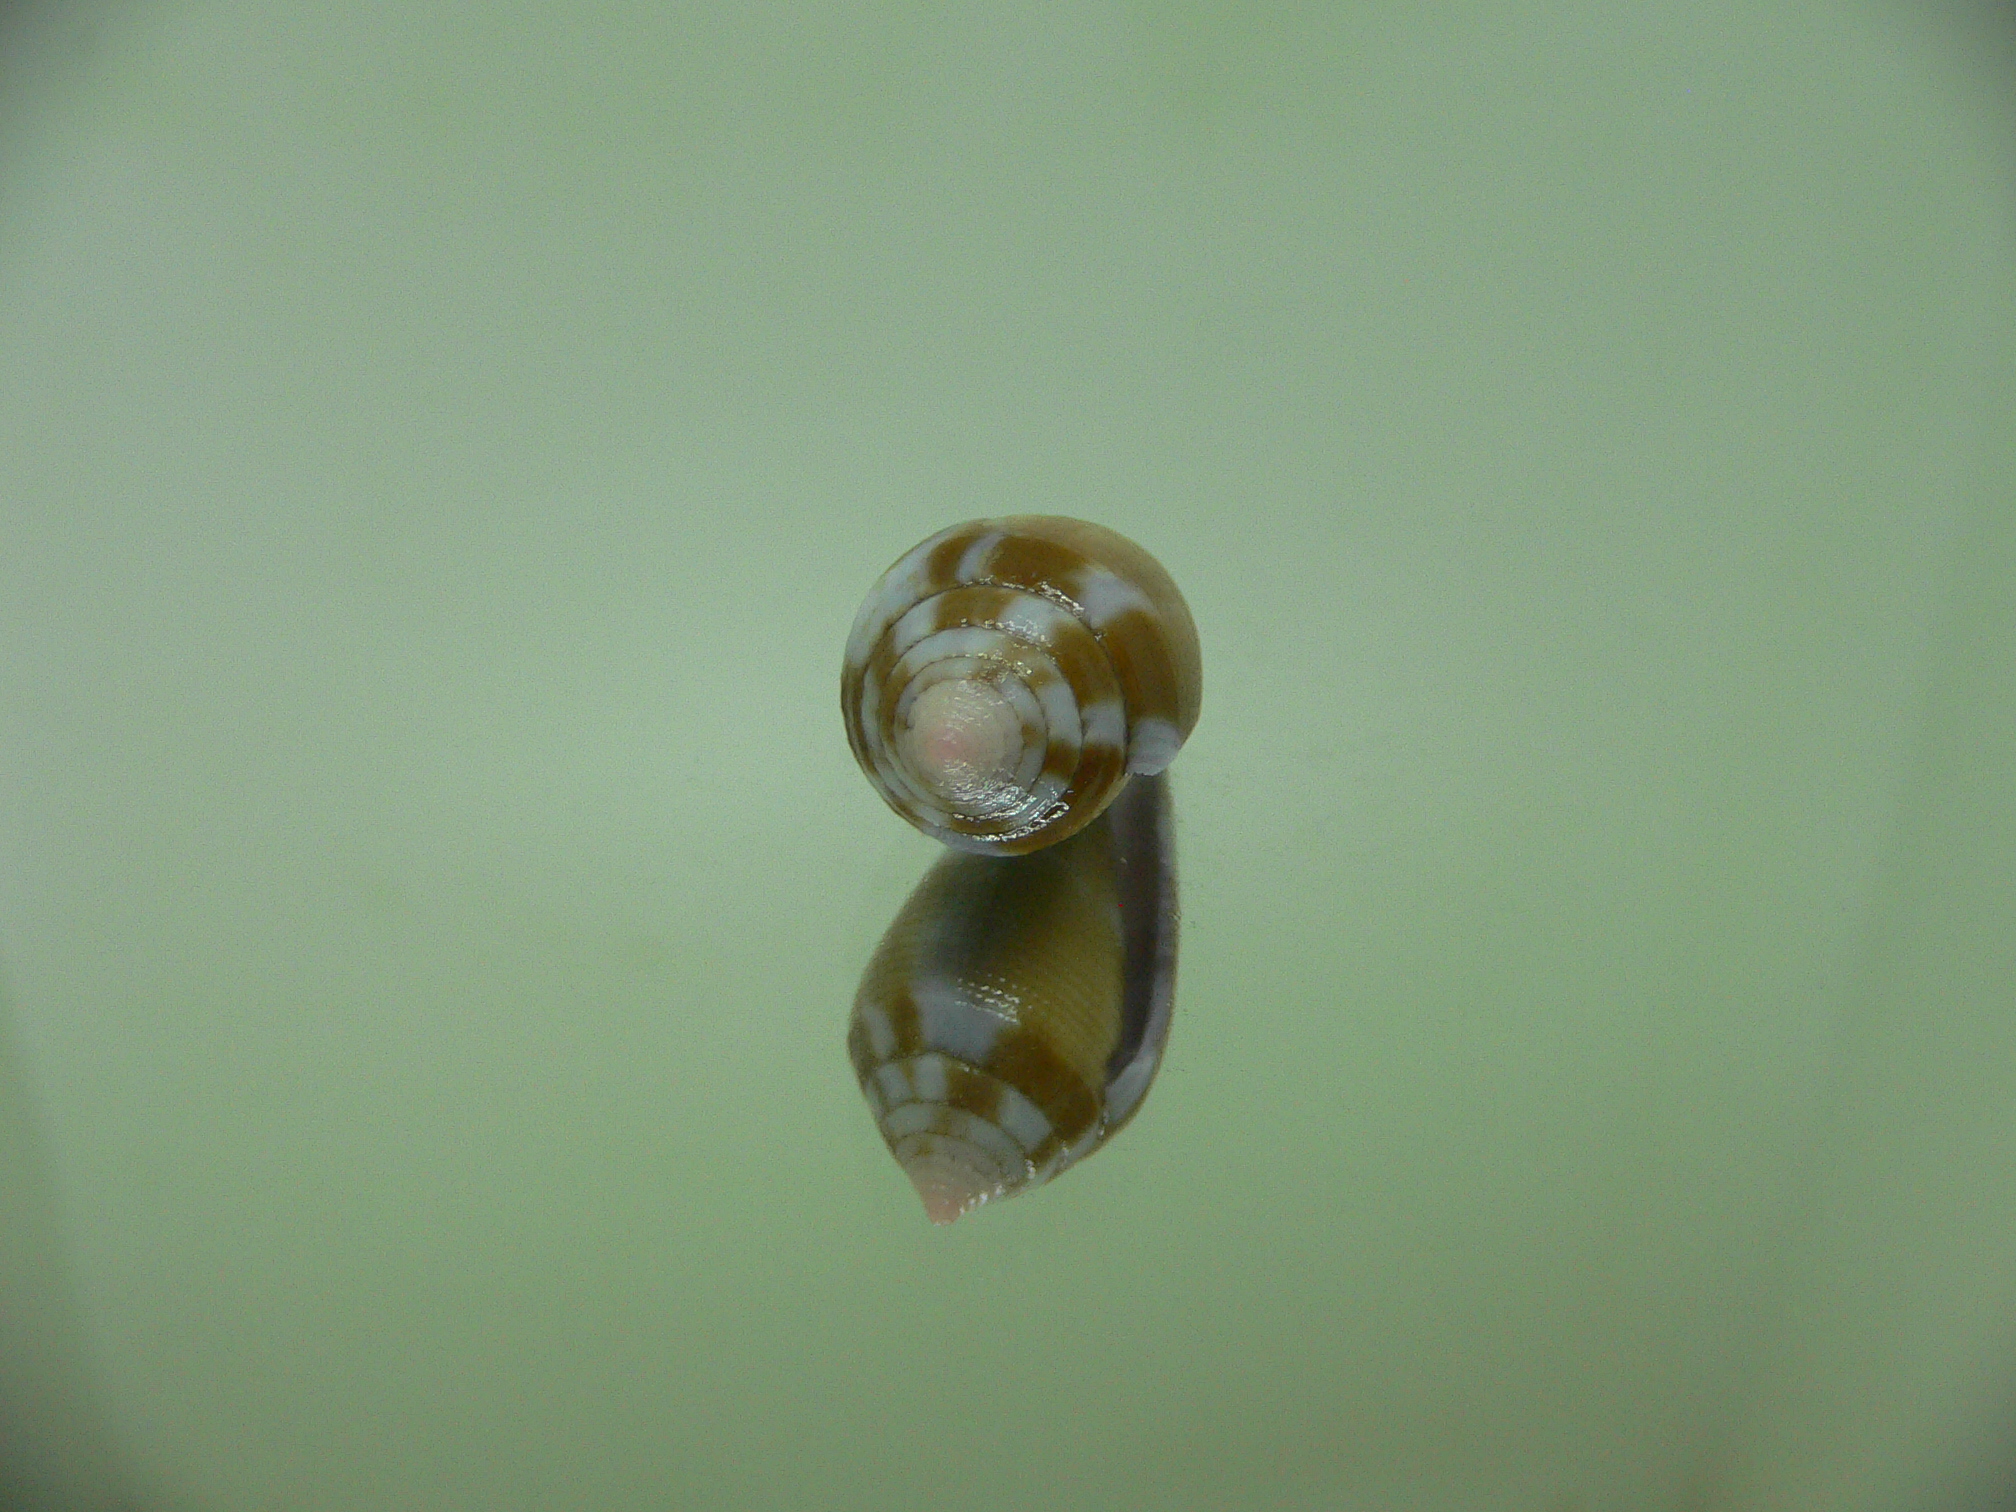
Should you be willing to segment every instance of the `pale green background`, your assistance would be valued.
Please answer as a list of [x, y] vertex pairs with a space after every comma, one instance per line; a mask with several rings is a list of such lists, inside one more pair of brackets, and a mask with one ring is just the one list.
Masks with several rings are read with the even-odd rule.
[[[2016, 1457], [2016, 509], [2016, 201], [2006, 35], [1974, 10], [1898, 5], [803, 4], [126, 3], [10, 12], [0, 33], [0, 1103], [0, 1396], [14, 1481], [66, 1506], [214, 1509], [1734, 1509], [1967, 1505]], [[1127, 1135], [1054, 1187], [936, 1232], [877, 1141], [840, 1044], [855, 975], [932, 848], [889, 816], [847, 756], [835, 690], [844, 627], [873, 575], [921, 535], [964, 516], [1025, 509], [1083, 513], [1139, 537], [1185, 586], [1205, 637], [1206, 714], [1177, 768], [1188, 923], [1176, 1028], [1161, 1083]]]

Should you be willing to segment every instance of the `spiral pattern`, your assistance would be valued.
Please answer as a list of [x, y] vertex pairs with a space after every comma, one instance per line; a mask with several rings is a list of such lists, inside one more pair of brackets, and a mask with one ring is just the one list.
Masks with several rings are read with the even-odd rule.
[[1079, 831], [1110, 803], [1130, 773], [1156, 773], [1168, 765], [1193, 726], [1201, 696], [1201, 665], [1194, 622], [1168, 574], [1141, 547], [1105, 528], [1061, 517], [1027, 516], [969, 522], [932, 536], [891, 565], [864, 602], [850, 634], [843, 672], [843, 710], [856, 759], [891, 806], [917, 827], [959, 850], [1018, 855]]

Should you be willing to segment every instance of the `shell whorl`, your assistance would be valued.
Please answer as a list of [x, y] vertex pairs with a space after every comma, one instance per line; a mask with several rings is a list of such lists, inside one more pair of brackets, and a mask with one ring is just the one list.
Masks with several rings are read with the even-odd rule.
[[1018, 516], [969, 522], [940, 532], [906, 553], [880, 578], [857, 615], [846, 651], [841, 702], [856, 759], [892, 808], [923, 831], [957, 849], [1012, 856], [1055, 843], [1079, 831], [1111, 803], [1131, 774], [1156, 774], [1168, 765], [1196, 722], [1201, 696], [1201, 659], [1194, 622], [1171, 578], [1144, 549], [1105, 527], [1059, 516]]

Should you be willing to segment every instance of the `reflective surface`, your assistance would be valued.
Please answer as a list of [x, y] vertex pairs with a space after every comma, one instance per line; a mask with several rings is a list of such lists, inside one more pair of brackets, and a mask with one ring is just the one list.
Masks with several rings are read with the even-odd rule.
[[[12, 14], [0, 44], [0, 969], [7, 985], [6, 1320], [66, 1318], [0, 1369], [47, 1465], [118, 1462], [140, 1505], [215, 1509], [1039, 1506], [1564, 1508], [1886, 1506], [1908, 1485], [1969, 1495], [2016, 1362], [2011, 1141], [2012, 736], [2011, 181], [2001, 35], [1923, 8], [1498, 9], [1387, 20], [1332, 6], [903, 7], [247, 6], [191, 2]], [[861, 1111], [840, 1033], [868, 949], [932, 854], [862, 784], [833, 715], [833, 660], [864, 582], [947, 519], [1018, 511], [1082, 513], [1153, 545], [1194, 609], [1213, 663], [1209, 708], [1174, 772], [1184, 865], [1183, 1006], [1153, 1098], [1121, 1141], [1036, 1199], [929, 1229]]]

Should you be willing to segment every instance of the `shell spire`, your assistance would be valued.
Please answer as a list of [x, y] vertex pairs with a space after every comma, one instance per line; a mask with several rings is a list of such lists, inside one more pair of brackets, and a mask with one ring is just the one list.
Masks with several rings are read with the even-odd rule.
[[1167, 767], [1196, 722], [1201, 701], [1201, 657], [1194, 620], [1168, 573], [1142, 547], [1104, 527], [1057, 516], [1017, 516], [973, 521], [938, 533], [898, 559], [871, 590], [850, 633], [843, 670], [842, 701], [851, 747], [870, 781], [902, 817], [949, 846], [985, 854], [1020, 854], [1054, 843], [1081, 829], [1112, 801], [1130, 774], [1153, 774]]

